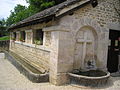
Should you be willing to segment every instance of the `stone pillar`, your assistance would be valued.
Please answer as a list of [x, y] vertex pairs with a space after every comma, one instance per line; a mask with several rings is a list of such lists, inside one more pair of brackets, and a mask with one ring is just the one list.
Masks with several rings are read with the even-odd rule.
[[50, 48], [51, 42], [51, 32], [49, 31], [44, 31], [44, 33], [43, 37], [44, 35], [43, 40], [43, 46], [48, 47], [46, 48]]
[[55, 30], [57, 31], [52, 31], [51, 34], [51, 39], [52, 37], [51, 43], [51, 47], [50, 62], [50, 83], [54, 84], [55, 85], [60, 85], [64, 84], [69, 83], [69, 79], [67, 75], [68, 72], [72, 71], [73, 67], [73, 52], [74, 48], [72, 42], [72, 36], [70, 36], [70, 32], [59, 30], [61, 31]]
[[33, 34], [32, 30], [28, 30], [24, 31], [26, 32], [26, 40], [25, 38], [26, 43], [33, 44]]
[[74, 50], [73, 37], [69, 31], [69, 29], [66, 29], [66, 28], [62, 26], [63, 27], [59, 26], [51, 26], [53, 27], [48, 27], [43, 29], [43, 31], [46, 31], [51, 32], [51, 46], [50, 61], [50, 83], [54, 84], [55, 85], [62, 85], [68, 83], [69, 83], [69, 79], [67, 75], [67, 73], [72, 71], [73, 70], [73, 66]]
[[12, 47], [12, 45], [13, 39], [12, 41], [13, 37], [13, 32], [10, 32], [10, 45], [9, 49], [13, 48]]
[[20, 41], [20, 36], [21, 38], [20, 33], [20, 31], [17, 31], [16, 34], [16, 40], [19, 41]]

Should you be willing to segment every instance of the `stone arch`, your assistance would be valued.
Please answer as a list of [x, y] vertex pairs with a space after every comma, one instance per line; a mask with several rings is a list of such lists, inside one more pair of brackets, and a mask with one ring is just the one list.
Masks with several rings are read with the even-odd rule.
[[[80, 31], [88, 30], [89, 28], [90, 32], [91, 30], [95, 38], [96, 42], [95, 45], [96, 43], [96, 48], [94, 49], [97, 49], [98, 45], [98, 40], [99, 34], [98, 34], [96, 29], [91, 26], [87, 25], [86, 25], [82, 27], [77, 31], [77, 32], [75, 36], [75, 40], [77, 36]], [[76, 42], [75, 41], [75, 43], [76, 43]]]
[[75, 45], [75, 59], [74, 57], [75, 61], [74, 68], [79, 69], [89, 69], [93, 67], [91, 66], [88, 66], [88, 62], [92, 64], [91, 65], [93, 64], [94, 66], [93, 68], [97, 68], [96, 67], [96, 63], [95, 65], [97, 58], [97, 53], [98, 41], [97, 43], [98, 39], [98, 35], [96, 31], [92, 26], [86, 25], [82, 27], [77, 31], [75, 39], [76, 40]]
[[90, 26], [90, 27], [95, 29], [96, 31], [96, 33], [101, 32], [101, 27], [96, 20], [88, 17], [84, 17], [83, 19], [82, 17], [79, 21], [79, 24], [82, 25], [80, 28], [84, 26]]

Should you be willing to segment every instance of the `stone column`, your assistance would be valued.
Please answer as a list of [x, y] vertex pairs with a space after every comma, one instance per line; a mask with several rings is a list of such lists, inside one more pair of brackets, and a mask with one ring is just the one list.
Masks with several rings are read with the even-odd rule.
[[10, 49], [12, 48], [12, 44], [13, 40], [12, 41], [13, 36], [13, 32], [10, 32], [10, 45], [9, 49]]
[[69, 79], [67, 75], [68, 72], [72, 71], [73, 67], [73, 52], [74, 48], [72, 42], [72, 35], [71, 37], [70, 32], [63, 30], [61, 30], [57, 28], [56, 27], [56, 31], [54, 27], [54, 31], [52, 28], [51, 35], [51, 46], [50, 61], [50, 83], [54, 84], [55, 85], [60, 85], [65, 84], [69, 82]]
[[26, 35], [26, 40], [25, 38], [26, 43], [33, 44], [33, 34], [32, 30], [27, 30], [25, 31]]
[[21, 38], [20, 34], [20, 31], [17, 31], [16, 34], [16, 41], [20, 41], [20, 36]]

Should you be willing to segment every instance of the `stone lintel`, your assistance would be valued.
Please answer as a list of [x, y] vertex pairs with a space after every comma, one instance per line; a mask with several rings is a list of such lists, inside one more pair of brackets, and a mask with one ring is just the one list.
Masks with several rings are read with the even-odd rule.
[[69, 29], [67, 29], [62, 26], [53, 26], [44, 28], [43, 27], [43, 31], [51, 32], [52, 31], [58, 31], [69, 32]]
[[28, 32], [32, 32], [32, 28], [31, 30], [25, 30], [26, 34]]
[[18, 33], [20, 33], [20, 31], [15, 32]]
[[109, 29], [118, 30], [120, 31], [120, 24], [110, 23], [107, 24], [107, 25]]

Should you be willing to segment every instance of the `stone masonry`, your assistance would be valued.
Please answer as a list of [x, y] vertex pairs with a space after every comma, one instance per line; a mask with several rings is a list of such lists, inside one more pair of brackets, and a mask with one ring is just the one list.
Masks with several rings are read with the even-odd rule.
[[[98, 5], [94, 8], [89, 4], [77, 10], [71, 12], [74, 14], [66, 15], [58, 19], [54, 21], [54, 20], [47, 23], [39, 24], [21, 28], [16, 29], [17, 31], [24, 30], [27, 32], [27, 40], [24, 44], [18, 41], [13, 42], [11, 39], [11, 45], [10, 50], [17, 54], [22, 56], [27, 59], [30, 63], [31, 62], [35, 63], [38, 67], [40, 69], [44, 71], [45, 70], [49, 71], [50, 77], [50, 83], [57, 85], [61, 85], [64, 84], [69, 83], [69, 79], [67, 75], [67, 73], [72, 71], [75, 69], [88, 70], [88, 68], [92, 68], [86, 64], [90, 61], [93, 65], [92, 69], [98, 69], [102, 70], [107, 71], [107, 62], [109, 34], [109, 30], [112, 29], [116, 30], [120, 30], [120, 17], [118, 11], [120, 11], [120, 1], [118, 0], [98, 0]], [[42, 29], [44, 32], [43, 45], [41, 46], [32, 44], [31, 42], [34, 41], [30, 37], [30, 34], [32, 37], [32, 31], [31, 32], [31, 34], [26, 31], [28, 30], [35, 30], [36, 29]], [[68, 8], [72, 8], [72, 5], [63, 9], [57, 13], [59, 15], [60, 13], [68, 10]], [[19, 36], [18, 32], [17, 35], [17, 41], [19, 37]], [[78, 4], [74, 4], [74, 6], [76, 5]]]
[[[56, 26], [55, 26], [44, 28], [44, 30], [52, 33], [51, 36], [52, 36], [50, 62], [50, 82], [54, 84], [59, 85], [69, 82], [68, 78], [67, 77], [67, 72], [69, 72], [73, 70], [73, 69], [77, 69], [82, 68], [82, 57], [86, 58], [85, 57], [84, 53], [89, 53], [89, 49], [83, 53], [82, 48], [83, 48], [80, 44], [78, 47], [80, 46], [81, 48], [79, 49], [77, 48], [76, 37], [77, 39], [76, 34], [82, 31], [84, 32], [87, 28], [88, 32], [89, 32], [94, 35], [94, 37], [90, 36], [89, 39], [91, 38], [94, 41], [91, 43], [95, 43], [91, 46], [86, 46], [92, 48], [94, 48], [94, 54], [93, 56], [95, 60], [94, 62], [96, 63], [96, 68], [107, 71], [107, 61], [108, 47], [109, 29], [113, 29], [108, 26], [114, 24], [114, 26], [119, 27], [120, 25], [120, 17], [115, 8], [120, 9], [120, 5], [119, 0], [98, 0], [98, 6], [94, 8], [90, 5], [90, 4], [78, 10], [73, 12], [75, 14], [71, 15], [67, 15], [57, 21], [58, 22]], [[85, 62], [83, 59], [83, 66], [85, 66]], [[81, 55], [83, 56], [79, 57], [78, 58], [77, 60], [76, 57]], [[119, 28], [114, 28], [115, 30], [119, 30]], [[76, 53], [76, 50], [80, 52]], [[114, 9], [114, 5], [115, 3], [115, 7]]]

